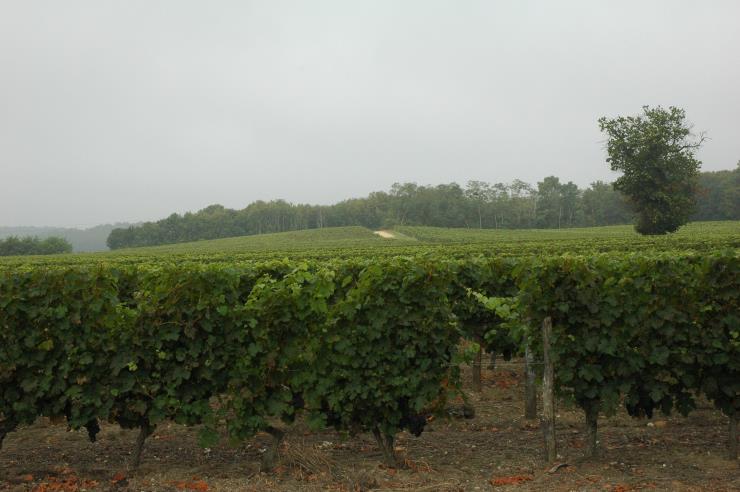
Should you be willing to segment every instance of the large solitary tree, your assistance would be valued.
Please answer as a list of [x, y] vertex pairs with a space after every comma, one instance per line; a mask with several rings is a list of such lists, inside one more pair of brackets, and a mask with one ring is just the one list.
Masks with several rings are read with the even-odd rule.
[[608, 161], [613, 171], [620, 171], [624, 174], [614, 182], [614, 187], [626, 195], [636, 215], [635, 229], [642, 234], [663, 234], [675, 231], [687, 222], [695, 207], [698, 174], [701, 163], [695, 157], [695, 152], [705, 140], [704, 134], [694, 135], [691, 126], [685, 120], [685, 110], [672, 106], [668, 108], [644, 106], [642, 115], [612, 118], [603, 117], [598, 120], [600, 130], [608, 135], [607, 149]]

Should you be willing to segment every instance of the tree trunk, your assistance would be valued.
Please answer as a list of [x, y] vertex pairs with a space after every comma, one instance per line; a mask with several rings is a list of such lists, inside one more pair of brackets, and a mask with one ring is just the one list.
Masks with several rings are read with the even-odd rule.
[[562, 208], [562, 206], [559, 207], [558, 220], [558, 229], [562, 228], [561, 227]]
[[146, 439], [150, 436], [154, 429], [154, 427], [147, 423], [141, 426], [136, 441], [133, 455], [132, 456], [130, 464], [130, 469], [133, 471], [137, 470], [139, 466], [141, 461], [141, 457], [144, 446]]
[[543, 361], [544, 365], [542, 390], [543, 396], [543, 409], [541, 426], [542, 426], [544, 436], [545, 460], [549, 463], [554, 462], [557, 457], [557, 453], [555, 429], [554, 390], [554, 370], [550, 356], [550, 341], [552, 329], [551, 317], [547, 317], [543, 322], [542, 328], [543, 342]]
[[533, 362], [533, 355], [531, 351], [529, 342], [527, 340], [525, 348], [525, 418], [530, 420], [538, 418], [537, 417], [536, 377]]
[[478, 393], [482, 391], [482, 380], [481, 376], [482, 362], [482, 348], [479, 344], [479, 348], [475, 357], [472, 368], [472, 383], [473, 391], [478, 392]]
[[261, 471], [270, 471], [275, 467], [279, 452], [279, 448], [285, 434], [282, 430], [273, 427], [269, 427], [265, 430], [272, 437], [271, 442], [264, 454], [263, 453], [261, 464]]
[[399, 462], [395, 454], [394, 445], [394, 436], [384, 434], [376, 427], [373, 431], [373, 435], [383, 455], [384, 462], [387, 466], [395, 468], [399, 466]]
[[735, 414], [730, 416], [729, 427], [729, 446], [728, 444], [729, 458], [732, 460], [737, 460], [738, 456], [738, 424], [740, 420], [740, 412], [735, 412]]
[[598, 417], [598, 409], [599, 405], [598, 402], [590, 401], [584, 407], [587, 430], [586, 437], [587, 435], [587, 457], [595, 457], [598, 453], [597, 425]]
[[100, 427], [97, 419], [94, 419], [85, 424], [86, 431], [87, 429], [88, 437], [90, 442], [96, 442], [97, 435], [100, 431]]

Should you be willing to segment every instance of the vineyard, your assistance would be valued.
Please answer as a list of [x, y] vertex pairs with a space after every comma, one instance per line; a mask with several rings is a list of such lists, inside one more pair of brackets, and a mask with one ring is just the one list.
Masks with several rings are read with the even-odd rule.
[[279, 259], [308, 260], [376, 258], [432, 253], [454, 258], [467, 257], [471, 255], [496, 256], [512, 256], [573, 253], [585, 254], [615, 251], [700, 251], [740, 247], [740, 223], [733, 221], [693, 222], [670, 236], [642, 236], [634, 232], [632, 226], [622, 226], [545, 230], [492, 230], [427, 227], [396, 227], [390, 231], [397, 233], [396, 239], [385, 239], [362, 227], [342, 227], [238, 237], [159, 246], [136, 248], [111, 252], [46, 256], [0, 257], [0, 265], [56, 265], [101, 263], [147, 263], [164, 261], [209, 262], [260, 261]]
[[[95, 254], [3, 259], [0, 263], [0, 447], [0, 460], [16, 438], [38, 426], [40, 416], [84, 431], [91, 441], [110, 434], [112, 425], [135, 430], [125, 461], [131, 477], [154, 458], [149, 451], [161, 430], [182, 425], [185, 443], [195, 441], [204, 449], [247, 449], [258, 440], [264, 452], [240, 458], [258, 464], [257, 480], [271, 480], [285, 470], [284, 462], [296, 463], [304, 481], [292, 487], [343, 490], [395, 489], [377, 481], [326, 472], [325, 483], [313, 483], [328, 458], [291, 455], [298, 429], [303, 437], [334, 435], [331, 440], [371, 439], [375, 466], [419, 477], [430, 465], [408, 445], [430, 426], [437, 434], [443, 421], [460, 426], [455, 414], [490, 429], [498, 422], [480, 420], [498, 413], [489, 406], [507, 405], [510, 387], [539, 393], [543, 359], [552, 362], [553, 386], [562, 420], [554, 422], [560, 447], [567, 436], [563, 421], [585, 428], [582, 453], [592, 463], [608, 451], [598, 422], [629, 417], [651, 423], [660, 415], [703, 415], [724, 427], [719, 445], [726, 469], [736, 469], [740, 397], [740, 226], [738, 222], [696, 223], [669, 237], [642, 237], [623, 227], [545, 231], [510, 231], [399, 227], [400, 240], [384, 239], [360, 227], [253, 236]], [[545, 460], [540, 439], [526, 442], [528, 472], [503, 474], [497, 469], [486, 469], [489, 486], [549, 487], [545, 480], [568, 472], [563, 459]], [[22, 481], [23, 467], [0, 467], [0, 480], [30, 489], [38, 480]], [[161, 485], [163, 490], [207, 486], [201, 479]], [[424, 490], [469, 490], [465, 484], [440, 481]], [[740, 487], [736, 475], [717, 485], [718, 489]], [[484, 369], [482, 351], [497, 359]], [[544, 325], [552, 330], [543, 344]]]

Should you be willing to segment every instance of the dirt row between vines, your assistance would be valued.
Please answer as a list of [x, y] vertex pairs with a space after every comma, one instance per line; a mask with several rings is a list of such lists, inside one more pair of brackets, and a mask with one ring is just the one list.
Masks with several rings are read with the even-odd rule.
[[554, 472], [542, 459], [542, 436], [538, 423], [523, 420], [523, 386], [519, 367], [514, 365], [484, 372], [484, 392], [470, 395], [477, 413], [473, 419], [433, 420], [419, 439], [405, 433], [398, 436], [397, 451], [406, 461], [407, 469], [392, 469], [381, 465], [381, 456], [371, 436], [346, 437], [334, 432], [311, 433], [298, 423], [291, 429], [282, 448], [280, 465], [270, 473], [259, 472], [259, 462], [269, 438], [263, 434], [235, 448], [225, 444], [205, 450], [197, 445], [197, 429], [171, 424], [161, 425], [147, 443], [139, 470], [135, 474], [125, 471], [137, 433], [104, 424], [97, 443], [88, 443], [86, 431], [68, 432], [63, 424], [51, 424], [45, 418], [8, 436], [0, 453], [0, 490], [49, 492], [94, 490], [137, 491], [371, 491], [479, 491], [502, 490], [529, 491], [625, 491], [640, 490], [701, 491], [740, 491], [740, 464], [726, 460], [727, 419], [706, 404], [686, 418], [680, 416], [633, 419], [624, 414], [600, 419], [601, 456], [590, 460], [583, 459], [584, 436], [582, 412], [561, 405], [558, 411], [559, 462], [568, 464]]

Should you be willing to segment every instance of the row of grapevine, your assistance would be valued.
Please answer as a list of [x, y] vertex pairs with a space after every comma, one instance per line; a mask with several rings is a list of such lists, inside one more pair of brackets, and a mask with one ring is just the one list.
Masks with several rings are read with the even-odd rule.
[[656, 408], [667, 414], [674, 409], [685, 415], [696, 407], [696, 398], [703, 395], [731, 419], [730, 448], [737, 452], [737, 422], [740, 417], [740, 258], [735, 251], [701, 255], [652, 254], [600, 255], [586, 257], [568, 256], [531, 261], [517, 278], [520, 290], [518, 301], [528, 322], [531, 340], [539, 340], [539, 324], [546, 316], [552, 319], [551, 352], [554, 360], [556, 390], [584, 410], [590, 433], [590, 451], [595, 452], [597, 418], [600, 412], [611, 414], [623, 403], [630, 415], [651, 417]]
[[276, 432], [269, 423], [276, 418], [289, 422], [301, 410], [314, 426], [330, 426], [348, 432], [373, 432], [391, 460], [394, 434], [404, 428], [420, 433], [428, 413], [444, 403], [459, 335], [447, 298], [451, 269], [444, 263], [399, 258], [372, 265], [349, 262], [332, 265], [280, 262], [255, 265], [164, 265], [125, 267], [28, 268], [0, 274], [0, 439], [18, 425], [32, 423], [39, 416], [66, 416], [71, 428], [87, 427], [93, 440], [100, 419], [142, 429], [135, 461], [146, 437], [164, 418], [188, 425], [204, 424], [201, 436], [204, 444], [215, 437], [218, 426], [224, 423], [233, 439], [244, 439], [261, 430]]
[[[39, 416], [65, 416], [72, 428], [86, 427], [93, 439], [101, 419], [140, 429], [139, 452], [147, 435], [165, 418], [188, 425], [203, 424], [201, 435], [204, 444], [215, 438], [222, 427], [237, 441], [266, 430], [280, 439], [274, 420], [290, 422], [301, 412], [312, 426], [374, 434], [388, 461], [393, 461], [393, 436], [402, 428], [420, 434], [428, 414], [443, 407], [449, 388], [457, 384], [457, 346], [462, 336], [502, 353], [521, 351], [520, 335], [539, 351], [537, 326], [544, 317], [552, 318], [557, 390], [584, 408], [592, 426], [599, 411], [609, 413], [623, 400], [632, 414], [651, 414], [653, 409], [690, 411], [696, 395], [704, 394], [735, 421], [740, 413], [739, 259], [735, 251], [707, 254], [609, 254], [581, 256], [452, 259], [444, 255], [304, 262], [119, 263], [46, 267], [28, 266], [0, 271], [0, 439], [18, 425], [31, 423]], [[483, 306], [473, 292], [510, 301]]]

